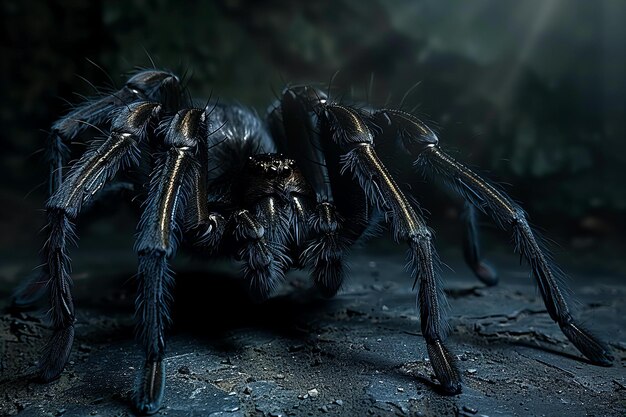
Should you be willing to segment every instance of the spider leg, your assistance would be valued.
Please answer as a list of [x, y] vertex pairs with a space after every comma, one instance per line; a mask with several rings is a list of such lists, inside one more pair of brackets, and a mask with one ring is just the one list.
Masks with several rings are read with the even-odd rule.
[[238, 254], [239, 258], [243, 261], [243, 276], [250, 284], [250, 289], [252, 297], [259, 301], [267, 299], [284, 277], [285, 265], [289, 264], [285, 246], [277, 242], [269, 241], [266, 236], [266, 229], [255, 215], [248, 210], [242, 209], [235, 212], [231, 219], [234, 225], [235, 238], [242, 246]]
[[479, 280], [488, 286], [496, 285], [498, 281], [497, 273], [491, 266], [484, 262], [481, 255], [478, 232], [478, 228], [476, 224], [476, 210], [474, 206], [468, 202], [465, 202], [462, 217], [464, 223], [463, 240], [463, 252], [465, 261]]
[[[388, 109], [375, 111], [365, 118], [376, 139], [376, 151], [385, 165], [399, 168], [411, 164], [414, 160], [411, 154], [415, 141], [411, 134], [428, 137], [431, 132], [426, 126], [419, 123], [410, 123], [416, 120], [409, 114], [396, 110]], [[496, 271], [482, 259], [479, 241], [479, 230], [476, 223], [477, 219], [475, 207], [464, 200], [463, 209], [461, 216], [462, 224], [462, 245], [465, 261], [478, 279], [488, 286], [496, 285], [498, 280]], [[413, 128], [411, 132], [407, 132], [406, 124]]]
[[[35, 271], [23, 279], [13, 293], [11, 303], [11, 309], [18, 311], [28, 310], [34, 308], [39, 301], [47, 295], [47, 280], [43, 278], [39, 271]], [[103, 186], [101, 190], [95, 194], [91, 200], [84, 203], [81, 211], [83, 215], [91, 211], [92, 206], [101, 201], [105, 201], [110, 197], [123, 191], [133, 189], [133, 184], [122, 182], [118, 182]]]
[[150, 70], [139, 72], [128, 80], [122, 89], [101, 96], [87, 101], [79, 105], [54, 123], [45, 143], [45, 150], [46, 158], [50, 166], [49, 195], [53, 194], [61, 185], [63, 181], [63, 168], [70, 153], [69, 146], [79, 135], [90, 127], [104, 125], [108, 122], [118, 109], [140, 101], [156, 101], [162, 103], [168, 112], [181, 95], [181, 89], [177, 77], [165, 71]]
[[550, 317], [556, 322], [569, 340], [593, 363], [610, 367], [613, 357], [607, 345], [582, 327], [574, 320], [566, 300], [566, 294], [562, 280], [564, 275], [552, 262], [550, 256], [534, 233], [527, 220], [525, 212], [502, 191], [482, 178], [465, 166], [452, 158], [439, 148], [437, 135], [416, 117], [402, 111], [385, 109], [375, 112], [371, 117], [378, 127], [395, 129], [395, 135], [402, 148], [415, 159], [414, 166], [423, 168], [426, 174], [435, 174], [436, 178], [445, 180], [461, 196], [482, 211], [490, 215], [500, 228], [512, 231], [516, 245], [516, 249], [529, 263]]
[[72, 221], [78, 214], [83, 204], [87, 203], [93, 196], [121, 167], [137, 163], [138, 151], [137, 141], [144, 137], [146, 129], [151, 119], [160, 112], [160, 104], [143, 102], [124, 108], [112, 123], [111, 133], [105, 141], [89, 150], [72, 167], [68, 176], [47, 203], [47, 238], [42, 252], [44, 260], [43, 275], [50, 293], [51, 307], [50, 313], [54, 331], [43, 352], [38, 369], [38, 377], [45, 382], [57, 378], [68, 359], [73, 341], [75, 316], [71, 293], [70, 264], [66, 245], [73, 242], [76, 238]]
[[207, 158], [209, 145], [206, 140], [198, 143], [198, 148], [197, 159], [201, 169], [198, 169], [192, 180], [192, 187], [191, 202], [188, 206], [187, 213], [185, 217], [189, 219], [184, 226], [186, 231], [192, 235], [193, 243], [198, 246], [206, 248], [210, 250], [216, 250], [222, 238], [226, 224], [223, 214], [217, 210], [209, 207], [208, 183], [209, 183], [208, 177], [209, 163]]
[[314, 282], [325, 297], [332, 297], [337, 293], [343, 282], [345, 275], [344, 254], [348, 246], [348, 242], [343, 233], [343, 221], [334, 204], [327, 201], [319, 201], [309, 218], [309, 227], [315, 236], [302, 254], [306, 264], [312, 265], [312, 271]]
[[317, 203], [310, 216], [307, 226], [314, 236], [302, 253], [302, 262], [312, 266], [313, 283], [319, 288], [324, 296], [331, 297], [336, 294], [345, 278], [344, 254], [348, 246], [343, 219], [338, 215], [329, 177], [329, 171], [318, 128], [318, 121], [310, 100], [306, 95], [310, 90], [301, 91], [287, 88], [283, 93], [279, 107], [275, 108], [270, 115], [269, 121], [273, 135], [286, 151], [290, 157], [294, 158], [315, 195]]
[[300, 258], [299, 254], [301, 252], [306, 239], [309, 234], [309, 226], [307, 221], [307, 217], [310, 209], [306, 197], [293, 193], [290, 197], [290, 202], [288, 214], [288, 224], [291, 225], [293, 246], [291, 254], [291, 257], [295, 267], [299, 268], [303, 268], [305, 263]]
[[94, 126], [103, 125], [113, 110], [118, 107], [133, 101], [134, 96], [130, 91], [122, 90], [114, 95], [109, 95], [97, 100], [88, 101], [80, 105], [65, 116], [54, 123], [50, 133], [45, 143], [45, 150], [47, 159], [50, 165], [49, 194], [52, 195], [61, 185], [63, 181], [63, 167], [70, 153], [69, 148], [71, 141], [78, 137], [79, 134], [84, 131], [90, 126]]
[[370, 202], [384, 212], [386, 220], [390, 223], [396, 241], [405, 241], [409, 244], [408, 256], [410, 269], [416, 283], [419, 282], [418, 302], [421, 320], [421, 326], [433, 368], [444, 392], [454, 394], [461, 392], [461, 378], [455, 360], [444, 344], [448, 329], [445, 314], [447, 304], [436, 271], [437, 259], [432, 240], [432, 235], [421, 215], [416, 212], [377, 155], [373, 146], [373, 136], [359, 112], [354, 109], [333, 104], [323, 107], [323, 116], [328, 124], [332, 140], [344, 150], [345, 154], [341, 157], [342, 173], [350, 173], [359, 184]]
[[136, 314], [138, 335], [145, 353], [145, 362], [138, 372], [137, 382], [133, 397], [134, 407], [141, 413], [152, 414], [158, 411], [162, 399], [165, 381], [165, 372], [163, 361], [165, 346], [165, 329], [170, 320], [168, 304], [171, 300], [170, 289], [173, 284], [173, 278], [168, 267], [168, 261], [175, 253], [183, 213], [191, 192], [194, 178], [198, 176], [197, 141], [206, 132], [205, 113], [200, 109], [187, 109], [177, 113], [165, 128], [165, 144], [170, 147], [163, 156], [159, 158], [157, 165], [151, 176], [150, 191], [140, 220], [135, 248], [139, 258], [138, 274], [139, 290], [136, 301]]
[[[282, 196], [269, 195], [261, 199], [255, 206], [255, 215], [265, 230], [265, 239], [273, 245], [281, 249], [281, 257], [285, 261], [282, 266], [285, 274], [291, 266], [292, 260], [287, 254], [292, 243], [297, 238], [292, 230], [290, 220], [298, 221], [298, 219], [292, 212], [291, 204]], [[298, 224], [296, 222], [293, 227], [298, 228]]]
[[454, 394], [461, 392], [461, 378], [454, 358], [444, 344], [448, 329], [446, 318], [447, 303], [436, 270], [438, 262], [432, 239], [432, 235], [424, 220], [413, 208], [382, 163], [378, 158], [371, 144], [364, 143], [355, 146], [353, 150], [343, 157], [343, 172], [350, 172], [359, 183], [372, 204], [376, 205], [384, 211], [387, 221], [391, 223], [395, 241], [407, 241], [409, 246], [408, 257], [410, 270], [415, 282], [419, 282], [418, 303], [420, 314], [422, 331], [434, 371], [444, 392]]
[[187, 216], [190, 220], [187, 225], [187, 229], [204, 229], [203, 225], [208, 223], [210, 215], [208, 204], [209, 200], [208, 193], [208, 163], [207, 159], [208, 155], [208, 145], [206, 141], [203, 141], [198, 144], [198, 153], [197, 158], [199, 165], [206, 168], [199, 170], [193, 179], [193, 187], [192, 204], [189, 205], [189, 216]]
[[568, 305], [565, 287], [562, 281], [563, 274], [552, 262], [549, 254], [528, 223], [525, 212], [503, 192], [445, 153], [435, 144], [428, 146], [419, 156], [415, 164], [424, 164], [451, 184], [453, 188], [478, 208], [490, 215], [501, 228], [512, 231], [516, 245], [516, 249], [529, 263], [550, 317], [559, 324], [560, 328], [570, 341], [592, 362], [599, 365], [610, 366], [613, 358], [607, 345], [578, 324], [573, 317]]

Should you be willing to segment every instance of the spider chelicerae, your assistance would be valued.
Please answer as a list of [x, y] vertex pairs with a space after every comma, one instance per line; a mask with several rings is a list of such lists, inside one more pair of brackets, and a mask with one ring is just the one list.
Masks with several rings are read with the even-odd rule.
[[[196, 107], [177, 76], [169, 72], [151, 69], [135, 73], [121, 90], [85, 101], [53, 125], [46, 146], [51, 166], [43, 277], [26, 285], [16, 294], [16, 304], [27, 304], [32, 294], [44, 288], [49, 292], [53, 332], [38, 364], [38, 377], [45, 382], [58, 378], [68, 360], [74, 337], [75, 312], [71, 294], [70, 265], [67, 248], [75, 239], [73, 220], [115, 182], [117, 173], [136, 166], [146, 168], [147, 176], [135, 168], [133, 180], [142, 208], [135, 248], [139, 259], [136, 307], [137, 333], [145, 354], [133, 396], [134, 408], [148, 415], [160, 409], [165, 381], [165, 331], [169, 321], [170, 290], [175, 281], [167, 266], [181, 239], [211, 254], [228, 254], [240, 260], [252, 295], [260, 300], [268, 298], [290, 268], [309, 266], [314, 284], [327, 296], [334, 296], [345, 278], [344, 257], [347, 250], [379, 223], [388, 224], [396, 241], [408, 244], [409, 271], [417, 287], [421, 328], [434, 372], [444, 393], [454, 394], [461, 391], [461, 377], [454, 358], [444, 343], [447, 331], [443, 294], [437, 275], [437, 260], [432, 237], [415, 198], [401, 188], [386, 167], [391, 165], [407, 174], [414, 170], [447, 184], [466, 200], [465, 259], [478, 277], [489, 286], [497, 282], [495, 271], [481, 260], [476, 232], [474, 207], [491, 216], [499, 227], [513, 232], [516, 250], [526, 258], [551, 318], [582, 354], [595, 364], [610, 365], [613, 357], [604, 343], [579, 326], [571, 315], [560, 279], [562, 275], [529, 226], [524, 211], [503, 192], [442, 151], [434, 132], [412, 114], [392, 109], [367, 109], [339, 103], [318, 88], [301, 85], [286, 87], [263, 120], [245, 106], [212, 103]], [[99, 129], [106, 137], [88, 141], [88, 150], [66, 170], [70, 143]]]

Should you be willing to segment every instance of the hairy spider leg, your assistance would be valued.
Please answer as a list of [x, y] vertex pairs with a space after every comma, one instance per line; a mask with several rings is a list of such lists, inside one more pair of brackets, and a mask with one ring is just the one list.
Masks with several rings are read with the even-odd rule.
[[[70, 145], [75, 140], [86, 130], [92, 128], [104, 128], [120, 109], [133, 103], [145, 101], [153, 101], [160, 102], [166, 111], [171, 106], [175, 105], [180, 99], [182, 93], [178, 78], [169, 72], [154, 70], [148, 70], [139, 72], [129, 79], [123, 88], [115, 92], [103, 93], [98, 97], [89, 99], [77, 106], [53, 124], [44, 146], [46, 160], [50, 167], [48, 196], [52, 196], [61, 185], [63, 181], [63, 170], [70, 154]], [[12, 307], [19, 309], [29, 308], [46, 294], [45, 281], [40, 280], [40, 274], [36, 273], [29, 278], [24, 280], [13, 294]]]
[[283, 184], [277, 185], [268, 181], [271, 187], [275, 187], [276, 193], [261, 198], [255, 206], [256, 215], [266, 231], [267, 240], [284, 249], [285, 259], [284, 270], [286, 274], [291, 267], [302, 267], [302, 262], [299, 258], [310, 232], [308, 220], [310, 215], [310, 194], [306, 192], [307, 184], [301, 184], [298, 178], [298, 184], [287, 185]]
[[595, 365], [611, 366], [613, 358], [609, 348], [605, 343], [578, 324], [573, 317], [568, 305], [563, 272], [553, 264], [551, 257], [540, 240], [535, 234], [528, 222], [525, 212], [504, 193], [446, 154], [437, 146], [428, 146], [415, 162], [419, 165], [425, 163], [430, 165], [430, 170], [439, 174], [462, 195], [478, 208], [490, 215], [501, 228], [512, 231], [517, 251], [528, 261], [551, 319], [559, 324], [560, 328], [570, 341]]
[[241, 246], [238, 256], [242, 261], [243, 276], [249, 282], [251, 295], [255, 300], [260, 301], [266, 300], [283, 280], [286, 268], [289, 262], [283, 246], [267, 240], [265, 229], [257, 217], [250, 211], [246, 209], [240, 209], [233, 214], [232, 219], [235, 229], [235, 239]]
[[344, 233], [344, 219], [338, 213], [334, 204], [327, 201], [319, 201], [309, 218], [309, 227], [314, 237], [302, 253], [304, 263], [312, 266], [312, 273], [315, 285], [319, 288], [323, 296], [332, 297], [338, 292], [344, 280], [346, 270], [344, 257], [349, 245]]
[[[214, 208], [209, 208], [209, 180], [208, 176], [209, 170], [209, 164], [208, 153], [212, 151], [216, 144], [209, 144], [208, 141], [203, 141], [198, 144], [197, 159], [201, 169], [197, 170], [196, 175], [194, 175], [192, 187], [191, 202], [188, 206], [186, 218], [190, 219], [184, 223], [185, 232], [191, 236], [194, 245], [208, 249], [210, 251], [215, 251], [218, 247], [222, 239], [227, 222], [222, 213]], [[209, 112], [206, 117], [212, 117]], [[214, 119], [211, 124], [216, 124]]]
[[375, 152], [372, 133], [363, 119], [363, 115], [355, 109], [332, 103], [321, 107], [319, 114], [325, 118], [331, 129], [332, 140], [340, 146], [345, 154], [341, 157], [342, 173], [350, 173], [358, 183], [370, 202], [385, 214], [385, 220], [390, 223], [395, 241], [406, 241], [409, 246], [408, 254], [410, 271], [416, 283], [420, 283], [417, 300], [421, 318], [421, 326], [433, 368], [444, 392], [450, 394], [455, 394], [461, 392], [461, 377], [454, 358], [444, 344], [448, 329], [446, 314], [447, 304], [437, 272], [438, 261], [432, 240], [432, 234], [421, 215], [415, 210]]
[[201, 141], [198, 145], [197, 159], [200, 166], [204, 168], [199, 170], [193, 179], [191, 202], [188, 206], [186, 218], [189, 219], [184, 225], [186, 231], [196, 229], [198, 241], [203, 240], [202, 238], [207, 232], [211, 233], [213, 227], [218, 225], [212, 223], [210, 216], [211, 214], [208, 207], [208, 203], [209, 199], [208, 194], [208, 159], [209, 145], [207, 141]]
[[182, 90], [178, 78], [169, 72], [157, 70], [143, 70], [132, 76], [120, 90], [112, 92], [104, 93], [100, 96], [86, 100], [54, 123], [45, 144], [46, 158], [50, 166], [49, 189], [50, 196], [60, 187], [63, 180], [63, 168], [70, 153], [69, 146], [83, 132], [91, 127], [103, 127], [109, 122], [116, 111], [135, 102], [152, 101], [161, 103], [166, 113], [175, 108], [182, 99]]
[[[13, 311], [26, 311], [38, 308], [38, 302], [48, 296], [47, 280], [42, 275], [40, 271], [37, 269], [30, 274], [22, 279], [11, 295], [11, 304], [10, 309]], [[92, 197], [90, 201], [85, 202], [81, 209], [81, 216], [84, 221], [87, 214], [89, 216], [93, 215], [96, 216], [102, 211], [96, 209], [97, 203], [108, 203], [114, 200], [116, 196], [126, 191], [130, 191], [134, 190], [134, 184], [126, 182], [116, 182], [106, 185]]]
[[288, 222], [291, 226], [292, 236], [292, 244], [290, 254], [291, 262], [291, 266], [297, 268], [304, 268], [307, 262], [299, 255], [303, 252], [303, 248], [310, 233], [308, 220], [311, 210], [310, 195], [305, 195], [295, 192], [291, 194], [288, 209]]
[[73, 340], [75, 315], [71, 293], [70, 262], [66, 246], [75, 240], [74, 228], [71, 221], [78, 215], [83, 205], [88, 203], [99, 189], [121, 168], [137, 163], [139, 151], [138, 142], [144, 139], [151, 121], [161, 112], [161, 105], [153, 102], [138, 102], [122, 109], [112, 122], [111, 132], [107, 139], [102, 142], [94, 142], [91, 147], [72, 167], [67, 177], [56, 192], [51, 196], [46, 205], [48, 221], [47, 228], [47, 238], [42, 252], [44, 260], [43, 274], [46, 284], [49, 289], [51, 306], [50, 314], [53, 327], [53, 334], [44, 349], [38, 368], [38, 377], [44, 381], [49, 381], [57, 378], [63, 369], [69, 356]]
[[197, 158], [197, 143], [206, 138], [207, 127], [205, 110], [193, 108], [179, 111], [171, 120], [162, 125], [165, 133], [165, 143], [168, 148], [164, 155], [160, 156], [151, 177], [149, 194], [139, 224], [135, 249], [139, 258], [138, 275], [139, 289], [136, 301], [137, 334], [145, 352], [145, 363], [138, 372], [136, 387], [133, 396], [133, 403], [138, 412], [152, 415], [160, 408], [165, 382], [165, 371], [163, 363], [165, 348], [165, 330], [170, 321], [169, 306], [171, 300], [170, 289], [173, 284], [173, 277], [168, 265], [168, 260], [172, 258], [176, 252], [185, 206], [190, 197], [194, 178], [198, 176], [199, 164]]
[[332, 297], [338, 292], [344, 280], [346, 272], [344, 256], [350, 243], [347, 238], [344, 220], [339, 214], [335, 202], [327, 162], [320, 138], [319, 121], [314, 109], [319, 103], [320, 98], [313, 89], [306, 87], [285, 89], [281, 98], [280, 105], [275, 107], [269, 117], [273, 135], [289, 157], [294, 159], [315, 195], [316, 207], [312, 209], [308, 221], [308, 227], [313, 237], [302, 252], [303, 263], [311, 266], [314, 283], [325, 297]]
[[[376, 139], [376, 150], [384, 164], [390, 164], [394, 167], [403, 167], [412, 163], [414, 159], [407, 150], [407, 146], [411, 148], [411, 129], [421, 129], [422, 136], [431, 131], [423, 124], [415, 126], [415, 117], [402, 111], [393, 109], [386, 109], [382, 110], [371, 110], [371, 115], [366, 119]], [[477, 213], [474, 206], [463, 199], [462, 210], [460, 218], [462, 225], [462, 244], [464, 259], [466, 263], [480, 281], [489, 286], [496, 285], [498, 281], [497, 272], [490, 264], [483, 259], [480, 248], [479, 229], [477, 223]], [[416, 195], [415, 191], [411, 194]]]
[[599, 365], [610, 366], [613, 358], [607, 345], [582, 327], [574, 320], [566, 300], [567, 294], [563, 281], [564, 273], [554, 265], [549, 254], [530, 226], [524, 210], [502, 191], [442, 151], [438, 145], [438, 139], [434, 133], [414, 116], [402, 112], [390, 110], [381, 110], [391, 123], [402, 126], [399, 130], [403, 146], [415, 158], [414, 165], [422, 168], [425, 174], [437, 179], [442, 179], [447, 183], [461, 196], [483, 212], [491, 216], [498, 226], [513, 233], [516, 249], [529, 263], [550, 317], [558, 323], [565, 336], [592, 362]]
[[466, 263], [472, 270], [477, 278], [487, 286], [493, 286], [497, 284], [498, 278], [496, 271], [487, 263], [482, 258], [481, 253], [478, 226], [477, 228], [477, 217], [476, 208], [470, 203], [465, 201], [463, 211], [461, 217], [464, 223], [463, 240], [463, 249], [464, 259]]

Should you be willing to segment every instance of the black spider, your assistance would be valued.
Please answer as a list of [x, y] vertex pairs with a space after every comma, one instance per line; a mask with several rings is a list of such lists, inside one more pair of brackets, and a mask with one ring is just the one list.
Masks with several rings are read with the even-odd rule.
[[[291, 267], [310, 266], [314, 283], [327, 297], [336, 294], [344, 279], [344, 253], [379, 221], [389, 224], [395, 240], [407, 242], [410, 273], [419, 287], [418, 298], [422, 329], [432, 366], [444, 392], [452, 394], [461, 392], [461, 377], [453, 357], [444, 344], [447, 330], [442, 289], [437, 276], [437, 259], [431, 234], [415, 200], [408, 198], [384, 165], [394, 165], [407, 173], [414, 168], [444, 180], [467, 201], [465, 256], [476, 275], [489, 285], [496, 284], [495, 272], [480, 260], [472, 206], [490, 215], [500, 227], [513, 232], [517, 250], [528, 260], [549, 314], [572, 343], [594, 364], [611, 365], [612, 357], [606, 345], [579, 326], [570, 313], [558, 270], [531, 230], [523, 210], [501, 191], [443, 152], [433, 131], [413, 115], [394, 109], [365, 110], [338, 103], [318, 89], [306, 86], [288, 87], [270, 109], [265, 123], [249, 110], [236, 104], [194, 107], [178, 78], [169, 72], [148, 69], [133, 76], [120, 91], [85, 102], [54, 124], [47, 145], [51, 166], [51, 196], [47, 203], [47, 239], [43, 250], [45, 279], [29, 283], [17, 296], [17, 304], [25, 303], [44, 281], [50, 295], [53, 332], [39, 363], [38, 375], [44, 382], [57, 378], [67, 362], [73, 341], [75, 316], [70, 287], [70, 264], [66, 248], [75, 238], [72, 221], [120, 171], [133, 166], [152, 167], [149, 181], [135, 174], [137, 188], [147, 187], [135, 248], [139, 258], [139, 291], [136, 302], [137, 329], [145, 355], [132, 401], [139, 412], [150, 414], [159, 410], [164, 388], [165, 329], [169, 320], [168, 306], [173, 277], [167, 266], [181, 239], [212, 252], [225, 252], [240, 259], [252, 294], [265, 300]], [[109, 131], [105, 139], [91, 141], [88, 150], [63, 174], [69, 143], [92, 127]], [[394, 159], [399, 154], [410, 160]]]

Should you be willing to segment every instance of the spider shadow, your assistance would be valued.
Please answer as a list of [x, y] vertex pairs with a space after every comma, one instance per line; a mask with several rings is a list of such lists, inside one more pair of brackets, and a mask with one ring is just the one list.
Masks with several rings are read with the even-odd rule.
[[[211, 348], [226, 354], [233, 353], [242, 347], [231, 336], [236, 330], [243, 330], [254, 338], [261, 332], [301, 344], [311, 343], [316, 337], [316, 333], [310, 323], [321, 315], [334, 310], [345, 300], [338, 298], [325, 298], [313, 285], [292, 287], [285, 292], [260, 303], [254, 301], [248, 296], [247, 283], [236, 274], [210, 273], [203, 271], [188, 271], [177, 275], [174, 315], [175, 325], [173, 331], [179, 335], [190, 335], [209, 344]], [[440, 384], [423, 375], [413, 373], [409, 375], [400, 370], [399, 363], [383, 356], [371, 353], [351, 352], [346, 350], [341, 356], [348, 355], [355, 360], [342, 361], [342, 366], [353, 367], [356, 373], [362, 372], [362, 363], [373, 369], [384, 369], [397, 380], [407, 382], [414, 382], [440, 395], [454, 397], [442, 389]], [[354, 323], [356, 327], [373, 325], [369, 321], [361, 323]], [[208, 324], [198, 325], [208, 320]]]
[[460, 393], [453, 394], [443, 389], [442, 385], [436, 382], [424, 375], [414, 371], [406, 372], [401, 371], [402, 364], [379, 354], [368, 352], [359, 352], [352, 354], [353, 358], [359, 361], [368, 363], [375, 369], [386, 369], [388, 374], [399, 382], [402, 382], [408, 385], [413, 382], [417, 386], [421, 385], [431, 391], [438, 395], [452, 399], [457, 398]]
[[237, 330], [252, 329], [274, 336], [291, 339], [300, 342], [308, 342], [310, 334], [308, 322], [317, 315], [328, 310], [335, 300], [324, 298], [314, 286], [290, 285], [287, 290], [262, 302], [256, 302], [249, 295], [246, 282], [236, 272], [231, 273], [198, 271], [178, 272], [176, 276], [175, 300], [172, 313], [174, 324], [173, 333], [181, 335], [187, 334], [202, 339], [216, 349], [226, 352], [235, 351], [238, 347], [230, 336]]
[[[517, 346], [523, 347], [538, 351], [547, 353], [555, 356], [559, 359], [567, 359], [587, 365], [598, 366], [585, 357], [554, 348], [549, 346], [547, 342], [536, 339], [522, 339], [514, 337], [504, 336], [495, 338], [482, 336], [479, 340], [475, 337], [469, 338], [462, 340], [466, 343], [471, 344], [479, 348], [485, 348], [487, 347], [502, 350], [509, 350]], [[536, 361], [541, 358], [535, 358]]]
[[[346, 299], [338, 298], [325, 298], [312, 284], [308, 286], [292, 286], [282, 293], [260, 303], [254, 301], [248, 296], [247, 282], [240, 278], [238, 274], [210, 273], [203, 271], [188, 271], [177, 275], [174, 315], [176, 324], [173, 331], [181, 335], [192, 335], [196, 339], [200, 338], [213, 349], [227, 354], [236, 352], [240, 347], [235, 339], [230, 337], [236, 330], [243, 330], [254, 338], [260, 332], [292, 341], [299, 344], [307, 344], [317, 337], [310, 323], [321, 315], [336, 309]], [[383, 356], [370, 353], [346, 351], [341, 356], [348, 355], [354, 359], [342, 361], [342, 366], [354, 367], [355, 372], [362, 372], [362, 363], [373, 369], [383, 369], [399, 381], [416, 383], [440, 395], [450, 396], [438, 383], [423, 375], [417, 374], [408, 375], [399, 369], [399, 363]], [[354, 327], [371, 326], [370, 321], [354, 323]], [[198, 325], [207, 321], [206, 325]]]

